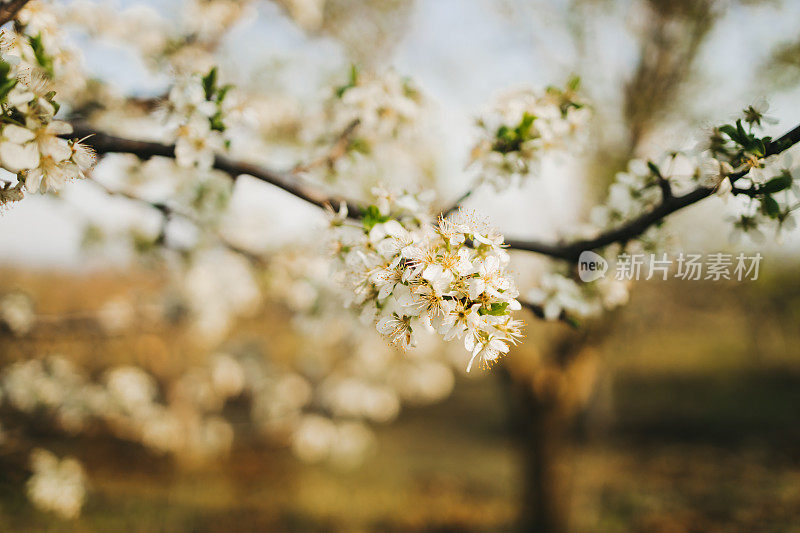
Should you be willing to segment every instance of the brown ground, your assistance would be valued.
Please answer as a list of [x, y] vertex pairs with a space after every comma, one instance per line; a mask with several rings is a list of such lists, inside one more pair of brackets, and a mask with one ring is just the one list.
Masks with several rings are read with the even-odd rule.
[[[589, 532], [800, 531], [800, 296], [800, 282], [789, 268], [753, 285], [655, 283], [640, 286], [631, 305], [615, 320], [614, 332], [601, 346], [605, 365], [602, 390], [572, 446], [564, 450], [571, 482], [573, 530]], [[283, 449], [272, 448], [244, 436], [229, 460], [201, 469], [186, 470], [134, 446], [98, 437], [65, 440], [45, 430], [36, 440], [56, 450], [76, 454], [85, 461], [93, 485], [82, 518], [67, 524], [31, 508], [21, 493], [17, 477], [0, 469], [0, 531], [507, 531], [516, 518], [520, 483], [517, 452], [507, 427], [505, 399], [500, 380], [490, 378], [459, 381], [454, 396], [438, 406], [406, 409], [396, 423], [378, 430], [378, 448], [361, 469], [346, 471], [302, 465]], [[6, 360], [35, 353], [58, 351], [94, 367], [120, 360], [143, 362], [167, 374], [192, 355], [189, 342], [163, 326], [137, 338], [100, 339], [67, 333], [19, 343], [0, 338], [0, 358]], [[123, 281], [113, 275], [91, 280], [57, 279], [6, 271], [0, 279], [0, 291], [22, 286], [41, 296], [44, 313], [79, 312], [133, 286], [157, 290], [158, 284], [141, 278]], [[25, 461], [25, 450], [8, 453], [1, 463]]]

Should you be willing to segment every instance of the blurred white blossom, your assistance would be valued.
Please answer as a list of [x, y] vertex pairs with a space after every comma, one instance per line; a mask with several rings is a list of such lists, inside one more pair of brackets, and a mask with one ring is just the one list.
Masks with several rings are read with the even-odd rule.
[[82, 466], [75, 458], [69, 457], [60, 460], [50, 452], [40, 448], [32, 450], [30, 461], [33, 474], [27, 483], [27, 494], [32, 503], [37, 507], [45, 511], [53, 512], [65, 519], [73, 519], [79, 516], [86, 497], [85, 476]]

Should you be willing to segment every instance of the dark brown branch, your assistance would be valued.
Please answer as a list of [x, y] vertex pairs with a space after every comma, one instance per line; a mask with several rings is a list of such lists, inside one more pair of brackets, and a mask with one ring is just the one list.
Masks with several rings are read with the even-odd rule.
[[[248, 175], [273, 185], [313, 205], [324, 208], [331, 205], [336, 210], [342, 202], [347, 205], [349, 216], [359, 219], [363, 214], [363, 210], [358, 204], [340, 197], [326, 195], [316, 186], [308, 183], [289, 173], [274, 170], [250, 163], [236, 161], [221, 155], [216, 155], [213, 168], [226, 173], [235, 179], [242, 175]], [[175, 158], [175, 146], [154, 142], [133, 140], [94, 131], [82, 126], [74, 125], [74, 132], [69, 137], [85, 138], [83, 142], [94, 149], [100, 155], [111, 153], [130, 153], [142, 159], [148, 159], [156, 156]]]
[[14, 19], [19, 11], [27, 4], [29, 0], [11, 0], [9, 3], [0, 4], [0, 26], [1, 26]]
[[755, 188], [748, 188], [746, 189], [738, 187], [733, 187], [730, 192], [734, 195], [744, 195], [749, 197], [754, 198], [760, 194], [759, 189]]
[[715, 193], [713, 188], [699, 187], [685, 195], [669, 198], [662, 202], [650, 211], [620, 226], [591, 239], [580, 240], [569, 243], [557, 243], [553, 244], [544, 242], [508, 239], [507, 243], [510, 249], [529, 251], [576, 263], [582, 251], [597, 249], [615, 243], [624, 243], [641, 235], [654, 224], [676, 211], [693, 204]]
[[[581, 252], [600, 248], [615, 243], [625, 243], [640, 236], [649, 228], [674, 212], [698, 202], [714, 193], [715, 189], [701, 186], [681, 196], [674, 196], [669, 189], [665, 190], [661, 202], [649, 211], [617, 227], [600, 234], [596, 238], [567, 242], [548, 243], [540, 241], [508, 239], [507, 243], [510, 249], [528, 251], [575, 263]], [[337, 207], [342, 202], [346, 203], [350, 218], [360, 218], [365, 213], [358, 204], [338, 197], [325, 195], [316, 186], [303, 182], [291, 174], [272, 170], [253, 164], [235, 161], [223, 156], [216, 156], [213, 167], [227, 173], [234, 179], [241, 175], [249, 175], [278, 187], [318, 207]], [[88, 138], [84, 141], [100, 154], [115, 152], [131, 153], [143, 159], [157, 156], [174, 157], [175, 146], [145, 141], [137, 141], [94, 132], [86, 128], [77, 127], [74, 136]], [[800, 142], [800, 125], [767, 145], [766, 156], [775, 155]], [[746, 172], [740, 172], [730, 176], [732, 183], [742, 177]], [[470, 194], [466, 194], [445, 213], [451, 212]]]
[[[215, 156], [214, 168], [227, 173], [234, 179], [241, 175], [249, 175], [278, 187], [310, 203], [320, 207], [332, 206], [337, 207], [343, 200], [333, 197], [326, 197], [310, 185], [301, 183], [294, 176], [247, 163], [236, 162], [223, 156]], [[74, 124], [74, 130], [70, 137], [84, 138], [83, 143], [91, 147], [100, 155], [111, 153], [130, 153], [142, 159], [148, 159], [152, 157], [175, 157], [175, 146], [155, 142], [132, 140], [94, 131]], [[145, 204], [160, 211], [166, 217], [175, 214], [187, 216], [176, 212], [168, 205], [161, 203], [155, 203], [123, 191], [114, 191], [95, 181], [107, 194], [121, 196], [133, 201]], [[220, 235], [220, 240], [225, 246], [255, 262], [261, 263], [264, 259], [250, 251], [242, 249], [224, 239]], [[521, 305], [540, 318], [545, 318], [544, 310], [541, 306], [520, 300]], [[356, 218], [363, 216], [363, 209], [351, 201], [347, 201], [349, 216]], [[575, 323], [563, 313], [558, 319], [569, 324]], [[457, 209], [461, 201], [470, 195], [472, 191], [468, 191], [449, 212]]]
[[[664, 195], [661, 202], [651, 210], [619, 226], [603, 233], [594, 238], [570, 242], [550, 243], [532, 240], [522, 240], [510, 239], [506, 241], [510, 249], [522, 250], [541, 254], [571, 262], [577, 262], [579, 256], [583, 251], [597, 249], [615, 243], [624, 243], [636, 238], [641, 235], [648, 229], [672, 213], [698, 202], [714, 193], [716, 189], [701, 186], [681, 196]], [[766, 156], [775, 155], [800, 142], [800, 125], [770, 143], [766, 148]], [[739, 172], [729, 176], [732, 183], [744, 176], [747, 172]]]
[[657, 182], [662, 194], [662, 201], [666, 202], [673, 197], [672, 187], [669, 179], [665, 178], [657, 167], [651, 164], [651, 169], [655, 174]]

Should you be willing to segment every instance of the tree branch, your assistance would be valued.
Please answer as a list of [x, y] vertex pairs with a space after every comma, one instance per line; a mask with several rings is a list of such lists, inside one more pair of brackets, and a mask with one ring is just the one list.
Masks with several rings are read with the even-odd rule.
[[531, 240], [520, 240], [510, 239], [506, 241], [510, 249], [522, 250], [538, 253], [571, 262], [577, 262], [579, 256], [583, 251], [596, 249], [615, 243], [623, 243], [641, 235], [650, 227], [667, 216], [685, 207], [693, 204], [713, 194], [716, 189], [703, 187], [698, 188], [684, 195], [665, 199], [650, 211], [618, 227], [605, 232], [592, 239], [579, 240], [569, 243], [549, 243]]
[[[241, 175], [249, 175], [278, 187], [318, 207], [338, 206], [340, 202], [346, 202], [350, 218], [360, 218], [364, 213], [363, 209], [353, 202], [334, 197], [325, 196], [312, 185], [302, 183], [295, 177], [289, 174], [247, 163], [237, 162], [218, 154], [215, 158], [213, 168], [227, 173], [234, 179]], [[154, 142], [133, 140], [93, 131], [81, 125], [74, 125], [74, 131], [69, 137], [83, 138], [83, 143], [91, 147], [100, 155], [111, 153], [130, 153], [144, 160], [155, 156], [175, 158], [175, 146]], [[174, 214], [191, 218], [184, 214], [176, 212], [168, 205], [150, 201], [124, 191], [115, 191], [96, 181], [92, 180], [109, 195], [120, 196], [151, 207], [161, 212], [165, 217]], [[239, 253], [255, 263], [263, 264], [264, 258], [250, 251], [236, 246], [218, 235], [222, 244], [233, 251]], [[520, 299], [520, 304], [539, 318], [545, 319], [543, 307]], [[458, 208], [460, 202], [471, 194], [471, 189], [460, 198], [456, 205], [448, 210], [448, 214]], [[559, 320], [574, 326], [574, 321], [562, 313]]]
[[[577, 262], [579, 256], [583, 251], [597, 249], [615, 243], [625, 243], [641, 235], [652, 226], [672, 213], [698, 202], [714, 193], [716, 189], [701, 186], [683, 195], [676, 196], [664, 194], [661, 202], [651, 210], [617, 227], [606, 231], [594, 238], [568, 242], [549, 243], [535, 240], [522, 240], [510, 239], [506, 241], [510, 249], [522, 250], [541, 254], [571, 262]], [[770, 143], [766, 148], [766, 156], [779, 154], [794, 145], [800, 142], [800, 124], [793, 129]], [[745, 175], [746, 171], [731, 174], [730, 179], [732, 183]]]
[[[278, 171], [250, 163], [236, 161], [218, 154], [212, 167], [226, 173], [234, 180], [243, 175], [248, 175], [277, 187], [313, 205], [324, 208], [330, 206], [335, 209], [342, 203], [346, 203], [350, 217], [359, 218], [364, 214], [363, 209], [356, 203], [340, 197], [326, 195], [315, 185], [305, 182], [290, 173]], [[81, 125], [74, 125], [74, 132], [69, 137], [84, 138], [83, 143], [91, 147], [100, 155], [111, 153], [130, 153], [142, 159], [147, 159], [157, 156], [175, 158], [175, 146], [154, 142], [133, 140], [94, 131]]]
[[[615, 243], [625, 243], [641, 235], [649, 228], [674, 212], [696, 203], [714, 193], [714, 188], [701, 186], [681, 196], [674, 196], [670, 190], [665, 190], [660, 203], [649, 211], [612, 229], [606, 231], [593, 238], [567, 242], [548, 243], [543, 241], [510, 239], [506, 241], [509, 249], [532, 252], [575, 263], [582, 251], [597, 249]], [[214, 168], [227, 173], [234, 179], [241, 175], [249, 175], [278, 187], [318, 207], [336, 207], [343, 202], [347, 204], [349, 217], [360, 218], [365, 211], [356, 203], [340, 197], [326, 195], [316, 186], [303, 181], [289, 173], [276, 171], [253, 164], [235, 161], [219, 154], [214, 160]], [[133, 154], [143, 159], [158, 156], [174, 158], [175, 146], [153, 142], [132, 140], [92, 131], [86, 128], [76, 126], [73, 136], [87, 137], [84, 142], [101, 154], [116, 152]], [[770, 143], [766, 148], [766, 156], [775, 155], [800, 142], [800, 124], [792, 130]], [[451, 213], [470, 194], [466, 194], [452, 207], [444, 212]], [[745, 175], [745, 171], [730, 175], [732, 183]]]
[[0, 26], [14, 19], [19, 11], [27, 4], [29, 0], [12, 0], [6, 3], [0, 4]]

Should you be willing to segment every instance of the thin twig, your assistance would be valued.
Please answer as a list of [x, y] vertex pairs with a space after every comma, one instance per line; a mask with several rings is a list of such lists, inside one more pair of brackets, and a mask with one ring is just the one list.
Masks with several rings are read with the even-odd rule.
[[[200, 227], [200, 223], [195, 217], [188, 213], [179, 210], [162, 202], [157, 202], [151, 201], [127, 191], [111, 189], [104, 184], [90, 177], [86, 181], [90, 181], [108, 195], [111, 196], [121, 197], [138, 204], [146, 206], [158, 211], [162, 214], [165, 223], [162, 228], [159, 238], [159, 244], [164, 245], [166, 244], [164, 232], [166, 223], [170, 217], [174, 215], [186, 219], [196, 226]], [[214, 232], [214, 236], [221, 245], [231, 251], [243, 257], [256, 266], [262, 267], [267, 264], [268, 259], [263, 255], [235, 244], [218, 232]]]
[[461, 208], [463, 204], [473, 193], [475, 189], [469, 189], [464, 193], [455, 201], [447, 208], [442, 211], [440, 216], [444, 218]]
[[356, 129], [361, 123], [360, 119], [355, 119], [338, 135], [335, 142], [327, 153], [307, 163], [297, 165], [291, 170], [292, 174], [297, 174], [309, 171], [320, 166], [325, 165], [331, 168], [337, 160], [346, 154], [350, 146], [352, 136]]

